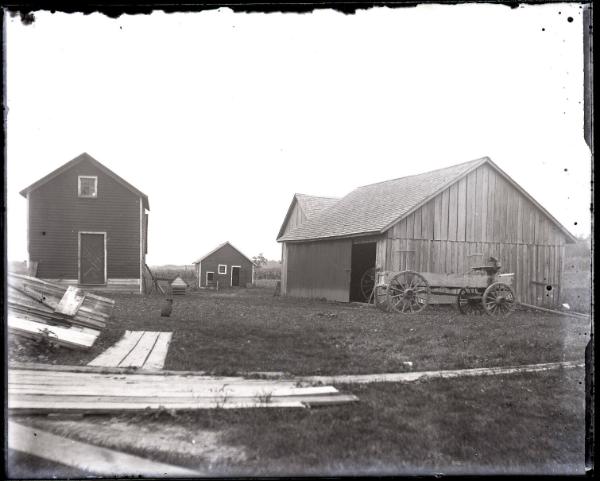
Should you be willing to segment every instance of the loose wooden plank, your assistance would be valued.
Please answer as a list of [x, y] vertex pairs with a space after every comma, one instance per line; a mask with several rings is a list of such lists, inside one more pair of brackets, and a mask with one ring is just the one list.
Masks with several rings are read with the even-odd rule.
[[57, 312], [69, 316], [74, 316], [79, 308], [83, 302], [85, 294], [82, 290], [74, 286], [68, 286], [67, 290], [59, 302], [55, 310]]
[[83, 330], [74, 326], [69, 328], [58, 326], [52, 326], [22, 318], [13, 312], [9, 312], [7, 318], [7, 326], [10, 332], [17, 335], [23, 335], [27, 337], [33, 336], [37, 338], [42, 338], [47, 336], [49, 340], [63, 346], [82, 349], [86, 349], [92, 346], [99, 335], [98, 331]]
[[131, 351], [139, 341], [144, 331], [126, 331], [123, 337], [116, 344], [105, 351], [91, 361], [88, 365], [93, 366], [108, 366], [106, 367], [118, 366], [121, 362]]
[[155, 345], [160, 332], [144, 331], [135, 346], [120, 362], [117, 366], [124, 367], [142, 367]]
[[153, 349], [150, 353], [142, 367], [145, 369], [155, 370], [159, 370], [163, 368], [165, 362], [172, 336], [172, 332], [160, 332]]
[[529, 372], [540, 372], [557, 369], [567, 369], [582, 368], [586, 365], [582, 362], [572, 361], [562, 362], [499, 367], [433, 371], [393, 373], [354, 375], [324, 376], [306, 376], [299, 378], [303, 381], [315, 383], [340, 384], [387, 382], [394, 382], [405, 383], [433, 379], [491, 375], [504, 375]]
[[80, 442], [40, 430], [24, 426], [13, 421], [9, 420], [8, 425], [8, 447], [14, 450], [83, 470], [102, 475], [117, 476], [142, 476], [146, 477], [181, 476], [199, 476], [199, 472], [189, 469], [158, 462], [109, 449]]

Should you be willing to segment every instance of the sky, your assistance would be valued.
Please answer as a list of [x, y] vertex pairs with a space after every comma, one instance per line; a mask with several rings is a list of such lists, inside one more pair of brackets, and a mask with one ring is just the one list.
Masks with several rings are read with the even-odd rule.
[[308, 14], [235, 13], [228, 9], [179, 14], [124, 15], [115, 20], [100, 14], [87, 15], [35, 12], [35, 22], [27, 26], [5, 15], [7, 122], [7, 259], [26, 260], [26, 200], [17, 192], [85, 151], [149, 196], [150, 205], [148, 265], [189, 264], [227, 240], [251, 257], [263, 253], [268, 259], [281, 259], [281, 246], [275, 240], [294, 193], [341, 197], [358, 186], [436, 169], [487, 155], [575, 235], [590, 234], [590, 152], [583, 139], [583, 76], [582, 11], [578, 4], [551, 4], [510, 8], [500, 5], [467, 4], [450, 6], [420, 5], [414, 8], [373, 8], [348, 15], [325, 9]]

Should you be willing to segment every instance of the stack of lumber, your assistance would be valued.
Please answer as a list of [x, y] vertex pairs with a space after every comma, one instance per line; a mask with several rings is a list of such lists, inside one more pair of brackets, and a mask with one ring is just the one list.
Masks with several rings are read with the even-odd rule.
[[7, 323], [9, 332], [24, 337], [36, 339], [46, 338], [59, 345], [71, 348], [85, 349], [91, 347], [111, 316], [114, 305], [113, 300], [85, 292], [73, 286], [65, 287], [27, 276], [8, 273], [8, 316]]
[[172, 295], [185, 295], [187, 286], [186, 282], [181, 279], [182, 278], [178, 276], [170, 283], [171, 287], [171, 291]]
[[215, 377], [194, 373], [171, 371], [138, 371], [134, 373], [118, 368], [97, 368], [86, 366], [54, 366], [23, 364], [12, 364], [8, 374], [8, 409], [11, 414], [50, 413], [66, 412], [73, 413], [109, 413], [129, 411], [160, 410], [191, 410], [221, 408], [228, 409], [270, 407], [308, 407], [353, 402], [358, 400], [357, 396], [340, 393], [334, 386], [299, 387], [296, 381], [249, 379], [241, 377]]

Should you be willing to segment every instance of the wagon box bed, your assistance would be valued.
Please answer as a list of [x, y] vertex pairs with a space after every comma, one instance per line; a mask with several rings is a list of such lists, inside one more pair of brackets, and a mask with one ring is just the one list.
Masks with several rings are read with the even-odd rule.
[[457, 306], [462, 314], [472, 314], [484, 312], [488, 314], [505, 316], [510, 314], [514, 308], [516, 301], [514, 293], [511, 287], [514, 273], [498, 274], [501, 266], [494, 258], [490, 258], [492, 265], [473, 267], [474, 274], [449, 274], [407, 271], [395, 272], [385, 271], [377, 273], [377, 281], [372, 294], [375, 304], [386, 309], [402, 313], [411, 314], [422, 311], [430, 302], [431, 296], [453, 296], [457, 298]]

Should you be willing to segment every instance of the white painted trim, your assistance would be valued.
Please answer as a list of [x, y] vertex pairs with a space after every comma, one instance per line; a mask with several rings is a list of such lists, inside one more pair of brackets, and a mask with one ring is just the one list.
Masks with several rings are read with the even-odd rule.
[[26, 197], [26, 216], [27, 236], [26, 240], [27, 244], [27, 264], [28, 270], [31, 263], [30, 242], [30, 211], [29, 213], [30, 205], [30, 194], [28, 193]]
[[[227, 265], [225, 264], [218, 264], [218, 268], [217, 273], [220, 275], [226, 275], [227, 273]], [[221, 267], [225, 267], [225, 271], [223, 272], [221, 272]]]
[[208, 284], [208, 274], [213, 274], [213, 283], [214, 281], [214, 274], [216, 274], [212, 271], [207, 271], [206, 273], [206, 277], [205, 282], [207, 286]]
[[[241, 275], [241, 266], [239, 265], [232, 265], [230, 269], [230, 286], [234, 287], [233, 286], [232, 281], [233, 269], [235, 268], [239, 268], [239, 272]], [[238, 288], [239, 286], [239, 276], [238, 278]]]
[[[85, 175], [79, 175], [78, 178], [78, 197], [83, 198], [97, 198], [98, 196], [98, 178], [97, 176]], [[95, 195], [82, 195], [81, 192], [81, 179], [94, 179], [95, 181]]]
[[[107, 270], [107, 232], [83, 231], [78, 231], [78, 276], [77, 281], [79, 285], [102, 285], [106, 286], [108, 281]], [[82, 284], [81, 281], [81, 234], [102, 234], [104, 237], [104, 284]]]
[[198, 284], [198, 288], [202, 287], [201, 284], [201, 278], [202, 280], [201, 273], [202, 275], [201, 263], [198, 263], [197, 266], [197, 274]]
[[140, 252], [139, 256], [140, 266], [140, 294], [143, 294], [143, 253], [144, 249], [143, 242], [143, 208], [142, 199], [140, 196], [139, 200], [140, 208]]
[[252, 270], [251, 283], [253, 287], [255, 284], [255, 266], [253, 263], [252, 268]]

